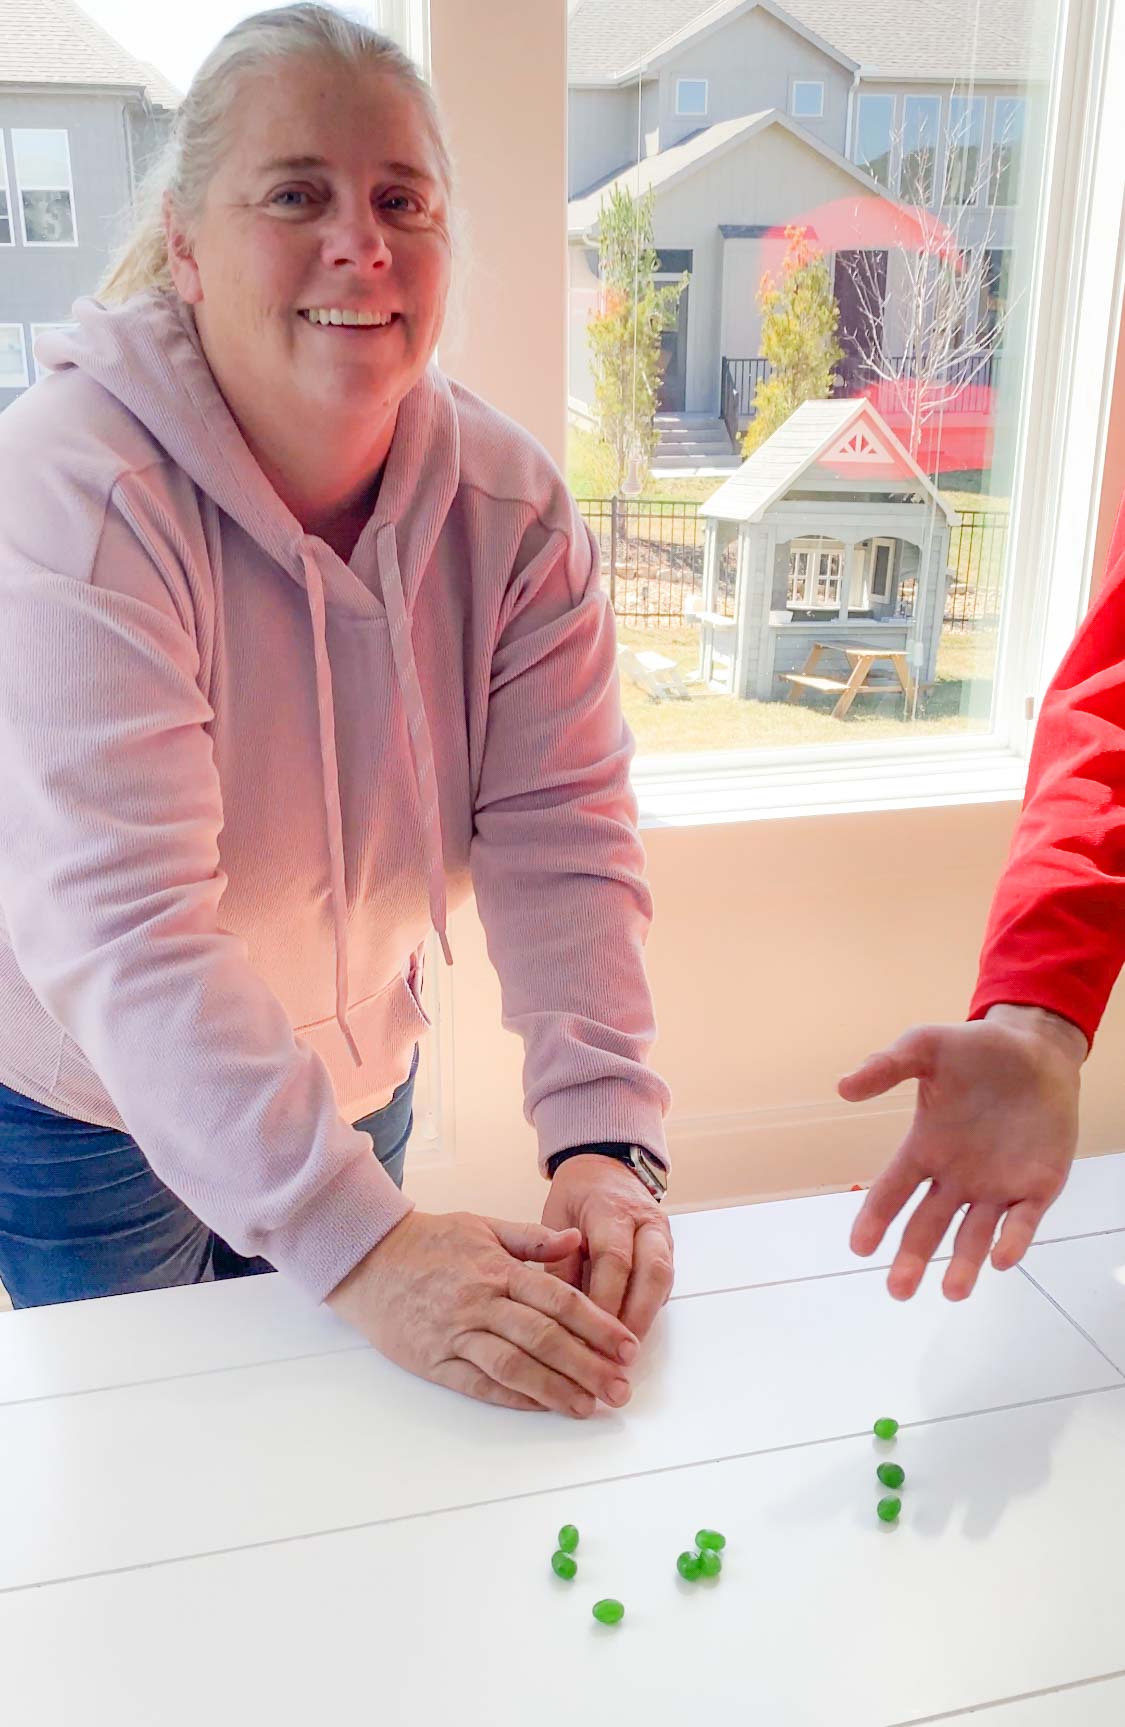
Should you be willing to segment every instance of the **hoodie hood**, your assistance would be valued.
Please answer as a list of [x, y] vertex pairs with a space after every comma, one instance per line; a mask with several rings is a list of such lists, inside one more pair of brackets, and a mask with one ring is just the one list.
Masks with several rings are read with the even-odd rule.
[[[343, 839], [332, 682], [325, 625], [329, 607], [362, 617], [386, 617], [398, 690], [405, 711], [419, 806], [426, 838], [430, 914], [448, 964], [452, 962], [446, 929], [446, 889], [433, 747], [412, 644], [412, 617], [429, 562], [457, 491], [460, 471], [459, 423], [449, 385], [432, 364], [402, 401], [377, 500], [348, 564], [317, 536], [307, 534], [273, 489], [248, 447], [203, 354], [192, 313], [177, 297], [152, 289], [111, 310], [90, 299], [79, 299], [73, 310], [77, 328], [45, 332], [37, 344], [37, 358], [53, 372], [76, 366], [109, 392], [140, 421], [196, 486], [243, 528], [307, 597], [315, 662], [320, 748], [336, 959], [336, 1017], [357, 1065], [360, 1057], [347, 1022], [348, 992], [347, 921]], [[355, 569], [370, 569], [373, 580], [361, 580]]]

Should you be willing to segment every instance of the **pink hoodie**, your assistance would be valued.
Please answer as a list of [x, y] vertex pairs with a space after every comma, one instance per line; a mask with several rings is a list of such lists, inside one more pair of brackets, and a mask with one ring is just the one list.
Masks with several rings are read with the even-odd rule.
[[428, 1023], [418, 1001], [422, 949], [432, 924], [447, 953], [446, 912], [474, 892], [502, 987], [504, 1023], [525, 1040], [525, 1112], [537, 1129], [541, 1161], [571, 1143], [634, 1140], [664, 1157], [665, 1085], [645, 1066], [655, 1027], [641, 956], [651, 914], [627, 774], [633, 745], [619, 708], [612, 615], [599, 585], [594, 546], [556, 469], [529, 435], [431, 367], [403, 402], [375, 510], [347, 564], [289, 514], [249, 452], [204, 360], [188, 309], [153, 291], [114, 311], [79, 301], [77, 330], [40, 339], [51, 374], [0, 416], [0, 1082], [60, 1112], [130, 1132], [163, 1182], [241, 1252], [263, 1254], [320, 1299], [411, 1209], [349, 1122], [387, 1102]]

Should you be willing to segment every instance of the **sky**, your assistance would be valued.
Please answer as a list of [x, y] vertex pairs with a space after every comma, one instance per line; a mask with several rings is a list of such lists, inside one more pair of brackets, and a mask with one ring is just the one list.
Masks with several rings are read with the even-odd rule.
[[[269, 5], [271, 0], [196, 0], [180, 6], [153, 6], [150, 0], [79, 0], [81, 7], [133, 55], [154, 65], [181, 91], [186, 90], [197, 67], [224, 32], [242, 18]], [[379, 20], [380, 0], [370, 0], [367, 5], [349, 4], [347, 9]]]

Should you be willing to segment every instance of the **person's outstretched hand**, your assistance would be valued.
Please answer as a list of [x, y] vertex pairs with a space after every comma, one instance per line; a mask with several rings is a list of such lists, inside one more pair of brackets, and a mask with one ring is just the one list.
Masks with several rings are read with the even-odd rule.
[[1042, 1009], [997, 1005], [983, 1020], [957, 1025], [933, 1025], [912, 1029], [839, 1082], [839, 1095], [852, 1103], [872, 1098], [913, 1077], [919, 1081], [913, 1126], [885, 1171], [873, 1184], [852, 1229], [851, 1250], [866, 1258], [878, 1248], [889, 1226], [923, 1183], [932, 1184], [907, 1223], [888, 1278], [888, 1290], [897, 1300], [912, 1297], [957, 1211], [966, 1208], [942, 1287], [949, 1300], [963, 1300], [971, 1293], [989, 1248], [995, 1269], [1012, 1268], [1026, 1253], [1044, 1214], [1064, 1186], [1076, 1147], [1080, 1069], [1087, 1052], [1086, 1038], [1074, 1025]]
[[480, 1400], [522, 1410], [555, 1410], [581, 1418], [593, 1413], [598, 1398], [616, 1408], [628, 1401], [630, 1390], [626, 1369], [638, 1352], [638, 1341], [620, 1320], [603, 1311], [577, 1289], [538, 1268], [573, 1254], [581, 1244], [580, 1232], [485, 1218], [466, 1213], [426, 1214], [415, 1210], [394, 1227], [326, 1299], [328, 1304], [388, 1358], [417, 1375]]

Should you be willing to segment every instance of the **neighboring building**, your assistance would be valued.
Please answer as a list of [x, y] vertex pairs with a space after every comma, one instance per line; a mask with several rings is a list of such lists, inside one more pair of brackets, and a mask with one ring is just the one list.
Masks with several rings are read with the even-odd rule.
[[74, 299], [93, 290], [111, 254], [140, 176], [164, 139], [180, 95], [153, 68], [134, 59], [70, 0], [0, 0], [0, 410], [36, 378], [33, 344], [39, 327], [67, 323]]
[[871, 345], [870, 306], [882, 303], [881, 349], [888, 355], [905, 342], [909, 296], [901, 249], [887, 233], [889, 212], [900, 204], [934, 212], [955, 233], [959, 248], [984, 250], [981, 320], [1001, 318], [1007, 297], [1021, 189], [1030, 183], [1028, 106], [1050, 50], [1031, 36], [1038, 10], [1031, 0], [981, 0], [976, 36], [969, 42], [960, 0], [927, 0], [926, 6], [889, 5], [877, 0], [717, 0], [577, 0], [570, 12], [569, 62], [571, 339], [570, 404], [579, 415], [590, 406], [593, 392], [583, 328], [597, 300], [597, 224], [602, 192], [616, 180], [633, 192], [654, 188], [655, 241], [667, 278], [690, 275], [677, 329], [666, 334], [665, 411], [719, 415], [724, 357], [735, 361], [744, 424], [761, 354], [757, 290], [764, 269], [777, 266], [778, 237], [788, 223], [807, 224], [829, 254], [841, 314], [840, 339], [850, 360], [862, 360]]

